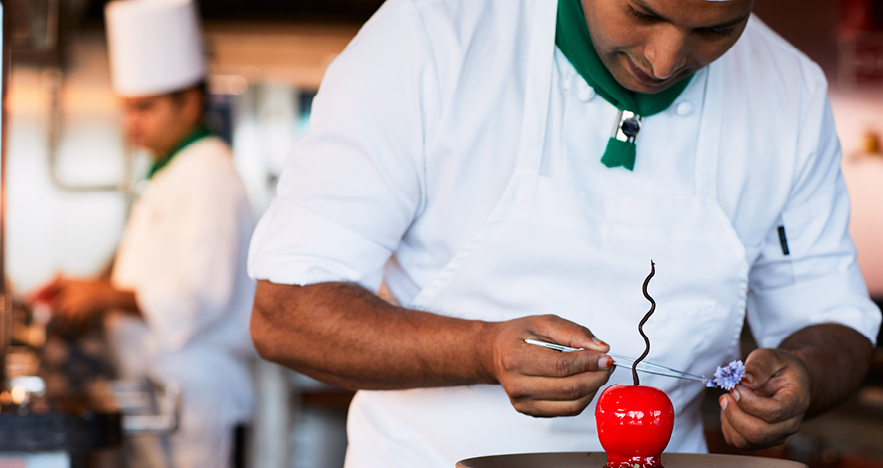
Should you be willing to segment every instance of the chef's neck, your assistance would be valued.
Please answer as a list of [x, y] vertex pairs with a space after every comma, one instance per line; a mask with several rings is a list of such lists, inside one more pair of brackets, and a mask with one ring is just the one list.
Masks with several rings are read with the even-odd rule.
[[188, 127], [184, 133], [179, 135], [174, 144], [167, 146], [155, 148], [147, 148], [149, 151], [154, 162], [159, 162], [168, 159], [181, 149], [197, 138], [200, 138], [196, 135], [203, 131], [206, 128], [202, 120], [193, 125]]

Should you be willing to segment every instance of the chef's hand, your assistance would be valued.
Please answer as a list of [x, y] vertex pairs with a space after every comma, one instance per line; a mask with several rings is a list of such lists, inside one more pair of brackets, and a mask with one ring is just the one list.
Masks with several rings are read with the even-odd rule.
[[[613, 359], [604, 353], [610, 350], [608, 345], [594, 336], [587, 328], [553, 315], [527, 317], [498, 323], [493, 345], [493, 362], [491, 371], [508, 395], [513, 406], [519, 412], [538, 417], [571, 416], [578, 415], [589, 405], [598, 389], [608, 381], [613, 368]], [[584, 350], [572, 352], [563, 352], [525, 343], [528, 338], [550, 342]]]
[[101, 313], [108, 307], [108, 297], [112, 294], [113, 289], [108, 280], [90, 279], [85, 280], [60, 277], [51, 286], [56, 292], [52, 301], [53, 314], [67, 324], [80, 324]]
[[54, 299], [58, 292], [59, 285], [59, 281], [61, 278], [61, 274], [56, 274], [51, 280], [26, 295], [24, 301], [29, 307], [33, 308], [40, 304], [50, 305]]
[[741, 383], [728, 393], [720, 397], [722, 428], [725, 439], [732, 446], [743, 449], [757, 449], [782, 444], [789, 435], [797, 432], [810, 404], [810, 379], [808, 371], [802, 361], [792, 353], [784, 350], [760, 348], [751, 353], [745, 362], [746, 374]]

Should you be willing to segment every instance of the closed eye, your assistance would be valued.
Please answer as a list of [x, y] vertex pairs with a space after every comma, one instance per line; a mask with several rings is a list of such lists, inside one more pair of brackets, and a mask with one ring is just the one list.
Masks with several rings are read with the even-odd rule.
[[727, 37], [731, 36], [736, 33], [736, 27], [732, 27], [728, 28], [702, 28], [697, 30], [704, 34], [714, 35], [721, 37]]
[[635, 9], [630, 5], [627, 4], [627, 13], [634, 18], [642, 22], [648, 23], [657, 22], [660, 18], [656, 16], [643, 13]]
[[[716, 27], [702, 27], [693, 30], [704, 35], [713, 36], [719, 38], [729, 37], [735, 35], [738, 31], [738, 25], [747, 20], [747, 16], [726, 22]], [[639, 22], [649, 24], [656, 23], [662, 21], [667, 21], [665, 18], [651, 11], [649, 13], [638, 10], [630, 4], [626, 3], [626, 13]]]

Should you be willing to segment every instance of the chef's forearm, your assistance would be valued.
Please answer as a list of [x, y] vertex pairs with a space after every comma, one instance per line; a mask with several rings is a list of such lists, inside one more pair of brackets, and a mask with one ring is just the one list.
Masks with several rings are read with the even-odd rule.
[[806, 416], [812, 417], [842, 402], [858, 388], [867, 372], [872, 352], [872, 346], [869, 340], [854, 329], [836, 324], [819, 324], [802, 329], [784, 340], [779, 348], [793, 352], [802, 360], [810, 374], [811, 384], [810, 407]]
[[489, 348], [486, 344], [491, 323], [457, 319], [393, 306], [357, 285], [345, 283], [324, 283], [301, 287], [260, 281], [257, 288], [251, 328], [256, 348], [262, 357], [334, 385], [354, 389], [391, 389], [485, 383], [495, 383], [487, 368]]

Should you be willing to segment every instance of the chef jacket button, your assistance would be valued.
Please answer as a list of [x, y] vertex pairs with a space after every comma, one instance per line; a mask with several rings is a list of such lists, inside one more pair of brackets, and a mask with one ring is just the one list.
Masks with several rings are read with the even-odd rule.
[[676, 114], [680, 116], [684, 116], [688, 115], [693, 112], [693, 107], [692, 103], [688, 101], [684, 101], [677, 105], [676, 110]]
[[565, 76], [567, 77], [562, 77], [560, 84], [561, 89], [565, 91], [569, 91], [571, 86], [571, 77], [569, 76]]
[[578, 98], [580, 101], [587, 102], [591, 100], [595, 97], [595, 90], [583, 81], [580, 81], [579, 84]]

